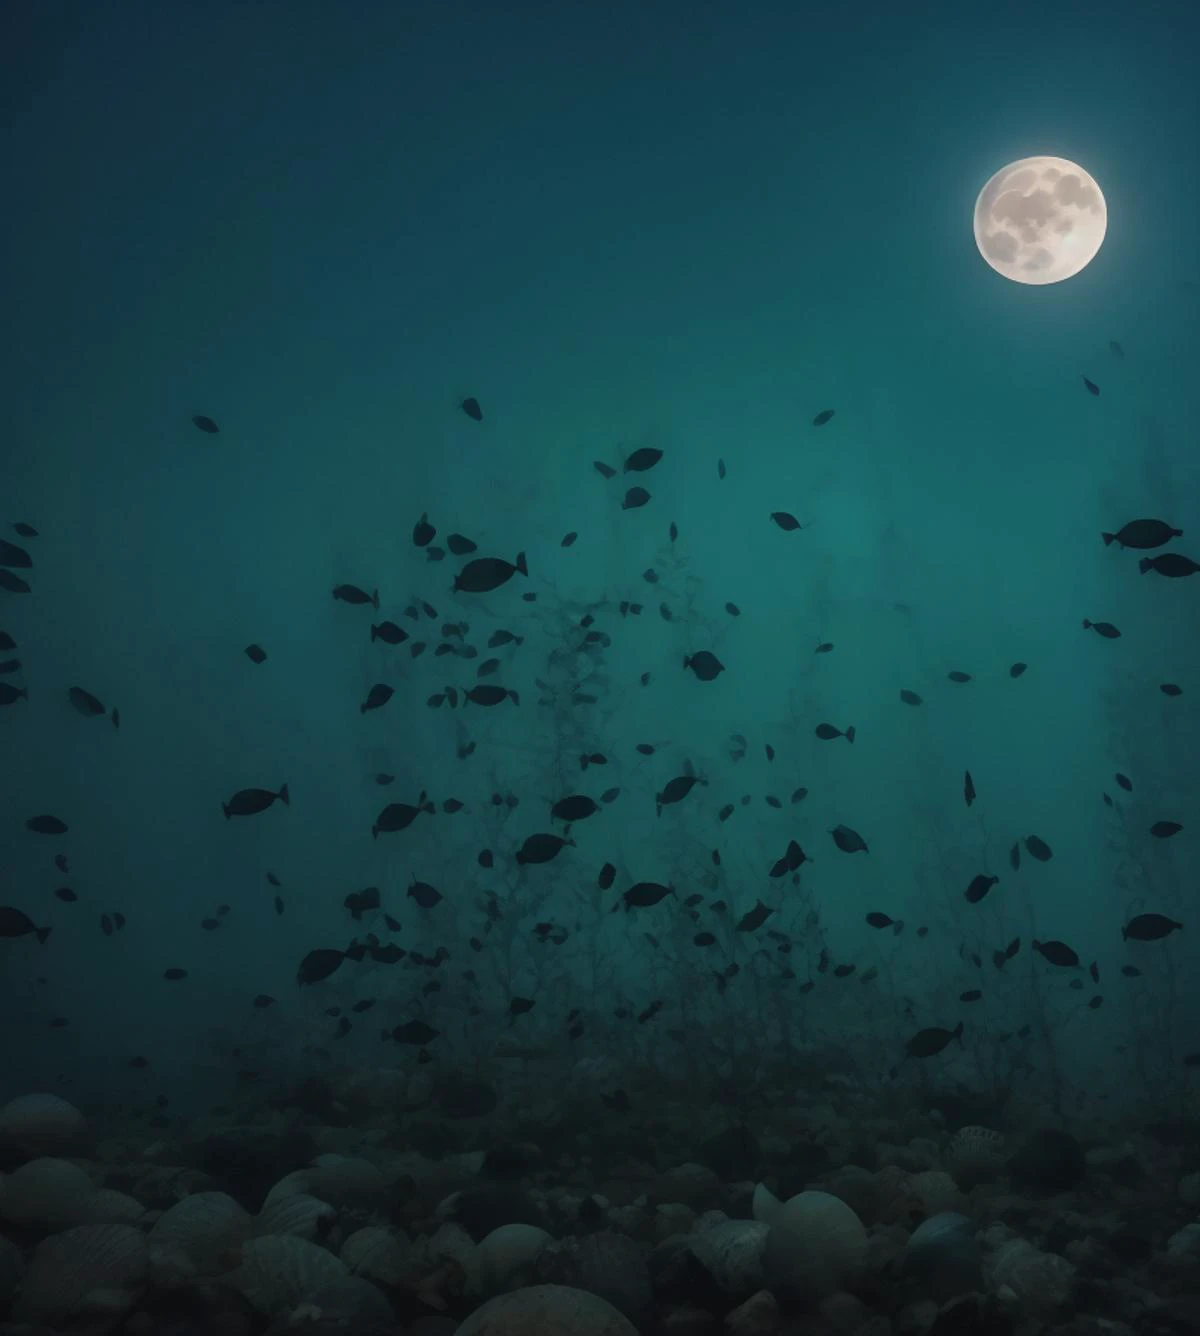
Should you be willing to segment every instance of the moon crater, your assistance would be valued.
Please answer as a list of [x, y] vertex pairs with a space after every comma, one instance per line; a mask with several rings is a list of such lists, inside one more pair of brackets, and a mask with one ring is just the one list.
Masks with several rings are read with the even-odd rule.
[[1027, 284], [1046, 284], [1061, 281], [1081, 271], [1094, 257], [1103, 241], [1107, 224], [1107, 206], [1097, 183], [1082, 167], [1062, 158], [1044, 156], [1017, 160], [994, 174], [978, 195], [974, 216], [975, 243], [986, 262], [1002, 276]]

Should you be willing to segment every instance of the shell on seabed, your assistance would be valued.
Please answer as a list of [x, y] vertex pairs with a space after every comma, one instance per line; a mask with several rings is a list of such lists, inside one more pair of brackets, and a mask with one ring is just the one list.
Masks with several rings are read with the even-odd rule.
[[78, 1226], [45, 1239], [36, 1249], [11, 1314], [17, 1322], [55, 1324], [75, 1314], [98, 1313], [118, 1316], [132, 1308], [145, 1281], [148, 1267], [148, 1251], [144, 1234], [134, 1226], [118, 1224], [95, 1224]]
[[12, 1224], [36, 1224], [59, 1228], [82, 1222], [75, 1218], [80, 1202], [94, 1193], [96, 1189], [89, 1175], [80, 1167], [67, 1161], [50, 1157], [43, 1157], [26, 1163], [9, 1175], [0, 1175], [0, 1217]]
[[958, 1211], [965, 1205], [965, 1199], [957, 1183], [949, 1173], [941, 1170], [925, 1170], [911, 1175], [911, 1183], [922, 1204], [922, 1220], [944, 1213]]
[[152, 1278], [158, 1287], [169, 1287], [195, 1278], [219, 1275], [238, 1266], [242, 1245], [250, 1233], [252, 1218], [234, 1198], [222, 1192], [200, 1192], [185, 1197], [165, 1211], [154, 1224], [147, 1238]]
[[763, 1257], [767, 1286], [774, 1294], [807, 1302], [817, 1301], [838, 1290], [853, 1290], [865, 1274], [869, 1246], [866, 1229], [853, 1210], [843, 1200], [821, 1191], [804, 1191], [768, 1212], [770, 1220]]
[[273, 1316], [304, 1302], [317, 1291], [349, 1275], [345, 1265], [338, 1257], [316, 1244], [292, 1235], [268, 1235], [248, 1240], [243, 1246], [241, 1265], [228, 1279], [261, 1314]]
[[33, 1093], [12, 1099], [0, 1109], [0, 1143], [8, 1143], [31, 1155], [74, 1153], [82, 1149], [91, 1139], [86, 1120], [75, 1107], [58, 1096], [46, 1093]]
[[265, 1204], [253, 1223], [253, 1236], [258, 1237], [269, 1235], [293, 1235], [310, 1241], [315, 1240], [323, 1225], [336, 1217], [335, 1208], [307, 1193], [300, 1192], [283, 1196]]
[[723, 1294], [736, 1298], [747, 1297], [763, 1286], [763, 1257], [769, 1226], [760, 1220], [727, 1220], [719, 1211], [702, 1216], [687, 1240], [690, 1250], [710, 1274]]
[[546, 1244], [554, 1240], [546, 1230], [534, 1225], [511, 1223], [495, 1228], [476, 1245], [470, 1275], [473, 1289], [485, 1297], [516, 1288], [530, 1280], [537, 1255]]
[[393, 1287], [402, 1285], [408, 1272], [407, 1264], [411, 1246], [407, 1237], [379, 1226], [367, 1226], [355, 1232], [345, 1239], [340, 1251], [340, 1258], [354, 1275], [365, 1277]]

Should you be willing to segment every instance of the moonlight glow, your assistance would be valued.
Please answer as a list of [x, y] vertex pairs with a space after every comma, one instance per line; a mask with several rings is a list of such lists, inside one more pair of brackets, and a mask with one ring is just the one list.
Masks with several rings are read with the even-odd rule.
[[1019, 160], [998, 171], [981, 190], [974, 211], [974, 235], [981, 255], [994, 270], [1013, 281], [1037, 285], [1057, 282], [1079, 273], [1097, 254], [1106, 233], [1107, 211], [1104, 198], [1095, 180], [1077, 164], [1057, 157], [1041, 156]]

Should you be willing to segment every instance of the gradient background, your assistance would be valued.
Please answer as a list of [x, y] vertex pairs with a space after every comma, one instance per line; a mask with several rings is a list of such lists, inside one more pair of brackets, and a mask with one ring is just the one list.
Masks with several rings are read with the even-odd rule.
[[[1195, 973], [1200, 582], [1145, 577], [1098, 533], [1151, 514], [1198, 534], [1198, 15], [1189, 3], [1028, 5], [634, 4], [14, 3], [0, 15], [3, 516], [39, 527], [31, 597], [0, 594], [0, 625], [18, 640], [30, 702], [0, 712], [0, 900], [55, 928], [49, 945], [0, 940], [0, 1098], [39, 1085], [92, 1101], [224, 1090], [240, 1061], [309, 1063], [306, 1042], [331, 1046], [324, 1006], [379, 996], [337, 1057], [379, 1062], [378, 1027], [424, 1015], [462, 1061], [506, 1016], [511, 991], [540, 998], [525, 1031], [558, 1045], [568, 1005], [592, 1017], [583, 1052], [617, 1072], [643, 1057], [669, 1068], [682, 1046], [715, 1070], [801, 1034], [851, 1050], [866, 1080], [879, 1080], [915, 1027], [967, 1019], [967, 1068], [1024, 1022], [1039, 1027], [1020, 1055], [1040, 1081], [1056, 1066], [1078, 1090], [1133, 1100], [1183, 1097], [1182, 1052], [1200, 1048]], [[980, 186], [1005, 162], [1042, 151], [1082, 162], [1109, 201], [1107, 242], [1081, 276], [1040, 289], [1004, 282], [975, 253], [970, 216]], [[678, 906], [610, 918], [594, 870], [698, 886], [718, 843], [734, 917], [767, 898], [805, 980], [820, 949], [881, 974], [798, 997], [739, 940], [700, 955]], [[469, 686], [476, 665], [367, 644], [367, 616], [328, 597], [341, 580], [380, 588], [386, 616], [420, 596], [481, 635], [505, 625], [528, 636], [502, 680], [523, 692], [521, 709], [451, 715], [424, 706], [447, 682]], [[379, 884], [407, 947], [452, 949], [441, 996], [416, 1004], [419, 972], [364, 970], [298, 996], [294, 968], [307, 949], [349, 939], [343, 895]], [[430, 565], [410, 537], [424, 512], [500, 556], [528, 552], [533, 606], [512, 586], [480, 603], [448, 594], [454, 564]], [[564, 790], [624, 789], [537, 885], [512, 872], [508, 856]], [[588, 713], [537, 706], [535, 678], [571, 672], [572, 623], [593, 603], [614, 645], [594, 667], [602, 701]], [[646, 443], [665, 450], [646, 509], [628, 513], [590, 465]], [[372, 843], [373, 814], [424, 789], [472, 808]], [[1104, 979], [1078, 993], [1029, 952], [1030, 937], [1067, 939]], [[292, 808], [226, 824], [219, 804], [238, 788], [289, 782]], [[1119, 925], [1138, 908], [1173, 914], [1189, 927], [1167, 943], [1126, 947]], [[520, 927], [476, 957], [463, 950], [490, 887]], [[688, 1041], [611, 1023], [612, 1006], [658, 997]], [[762, 875], [793, 834], [816, 860], [788, 895]], [[710, 785], [657, 821], [652, 795], [689, 760]], [[122, 709], [122, 728], [80, 719], [65, 701], [75, 683]], [[1053, 862], [1008, 873], [1008, 845], [1035, 831], [1056, 849]], [[678, 671], [683, 652], [713, 647], [729, 670], [713, 685]], [[553, 916], [573, 928], [565, 948], [530, 948], [530, 923]], [[486, 1022], [469, 1025], [455, 978], [476, 967]], [[402, 894], [414, 874], [447, 894], [432, 920]], [[841, 821], [864, 833], [871, 855], [844, 858], [825, 833]], [[45, 810], [71, 822], [65, 841], [30, 836], [23, 820]], [[878, 908], [908, 921], [901, 938], [870, 933], [861, 918]], [[982, 977], [960, 953], [983, 952], [986, 1001], [968, 1011], [956, 999]], [[611, 755], [602, 785], [577, 770], [578, 747]], [[984, 868], [1002, 884], [974, 910], [961, 891]], [[858, 728], [855, 747], [811, 738], [822, 719]], [[356, 708], [376, 679], [399, 689], [378, 716]], [[1026, 945], [1001, 979], [987, 957], [1018, 933]], [[734, 958], [744, 974], [719, 997], [708, 972]], [[80, 904], [53, 899], [62, 848]], [[512, 789], [524, 806], [502, 823], [487, 795]], [[1117, 643], [1081, 632], [1084, 616], [1121, 626]], [[811, 530], [783, 535], [766, 519], [792, 510]], [[222, 900], [234, 910], [216, 934], [196, 926]], [[266, 868], [283, 879], [287, 914], [275, 916]], [[1169, 843], [1144, 833], [1165, 817], [1186, 827]], [[116, 908], [129, 927], [105, 939], [96, 920]], [[714, 813], [745, 793], [753, 803], [722, 827]], [[506, 869], [489, 878], [474, 861], [487, 844]], [[619, 598], [646, 602], [641, 622], [616, 615]], [[960, 793], [967, 767], [981, 796], [968, 813]], [[748, 737], [746, 761], [727, 759], [730, 732]], [[457, 411], [466, 394], [482, 401], [481, 425]], [[192, 413], [216, 417], [220, 436], [198, 434]], [[269, 649], [261, 669], [240, 653], [251, 640]], [[249, 1010], [258, 991], [281, 997], [269, 1014]], [[453, 749], [469, 733], [480, 745], [468, 764]]]

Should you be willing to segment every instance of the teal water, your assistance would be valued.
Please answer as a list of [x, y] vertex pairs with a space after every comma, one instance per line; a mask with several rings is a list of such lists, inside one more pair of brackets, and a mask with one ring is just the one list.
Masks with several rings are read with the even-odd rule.
[[[0, 593], [24, 698], [0, 710], [0, 900], [53, 933], [0, 940], [1, 1097], [43, 1087], [95, 1105], [210, 1100], [234, 1087], [237, 1073], [419, 1061], [379, 1033], [418, 1017], [439, 1030], [430, 1060], [486, 1070], [490, 1045], [514, 1032], [616, 1088], [635, 1065], [728, 1076], [824, 1043], [845, 1050], [862, 1082], [884, 1087], [915, 1030], [965, 1024], [953, 1079], [1035, 1100], [1175, 1109], [1195, 1096], [1197, 834], [1198, 581], [1148, 574], [1100, 533], [1149, 515], [1184, 529], [1171, 548], [1193, 553], [1200, 524], [1197, 465], [1197, 19], [1187, 4], [974, 7], [456, 4], [8, 4], [3, 15], [3, 524], [33, 524], [31, 594]], [[1002, 280], [976, 253], [970, 218], [979, 188], [1005, 162], [1040, 152], [1079, 161], [1105, 191], [1110, 226], [1099, 256], [1077, 278], [1038, 289]], [[422, 517], [530, 570], [486, 596], [451, 591], [462, 557], [433, 562], [411, 536]], [[560, 797], [621, 789], [549, 865], [519, 868], [512, 855]], [[347, 963], [328, 981], [298, 990], [299, 961], [372, 931], [443, 965]], [[431, 709], [429, 696], [470, 686], [490, 656], [520, 705]], [[227, 822], [220, 807], [239, 789], [289, 784], [290, 805]], [[379, 809], [426, 792], [438, 811], [372, 840]], [[1185, 924], [1163, 942], [1124, 942], [1122, 924], [1148, 910]], [[350, 919], [343, 897], [370, 885], [401, 927]], [[671, 882], [677, 894], [656, 907], [610, 913], [637, 880]], [[656, 817], [655, 794], [690, 764], [708, 783]], [[385, 616], [430, 645], [419, 659], [368, 638]], [[644, 478], [597, 474], [643, 445], [664, 451]], [[443, 625], [463, 620], [479, 657], [435, 656]], [[796, 884], [766, 874], [793, 837], [809, 855]], [[76, 684], [120, 711], [120, 729], [71, 708]], [[1033, 939], [1070, 943], [1082, 966], [1055, 969], [1032, 950]], [[379, 614], [330, 599], [345, 581], [380, 593]], [[1034, 833], [1054, 855], [1009, 868], [1009, 847]], [[710, 684], [680, 666], [702, 648], [726, 666]], [[844, 855], [828, 835], [840, 823], [862, 833], [870, 852]], [[733, 927], [760, 899], [776, 912], [757, 933]], [[426, 911], [404, 893], [415, 877], [445, 896]], [[979, 871], [1001, 879], [978, 906], [962, 894]], [[813, 737], [820, 721], [856, 728], [854, 745]], [[358, 709], [375, 681], [396, 688], [379, 712]], [[42, 812], [69, 824], [58, 838], [24, 828]], [[905, 922], [899, 937], [864, 924], [874, 910]], [[1119, 641], [1083, 632], [1083, 618], [1117, 624]], [[623, 491], [640, 481], [652, 502], [623, 511]], [[569, 930], [561, 946], [537, 940], [539, 921]], [[1000, 971], [991, 955], [1017, 936], [1022, 950]], [[584, 646], [586, 615], [610, 641]], [[525, 644], [486, 648], [505, 627]]]

